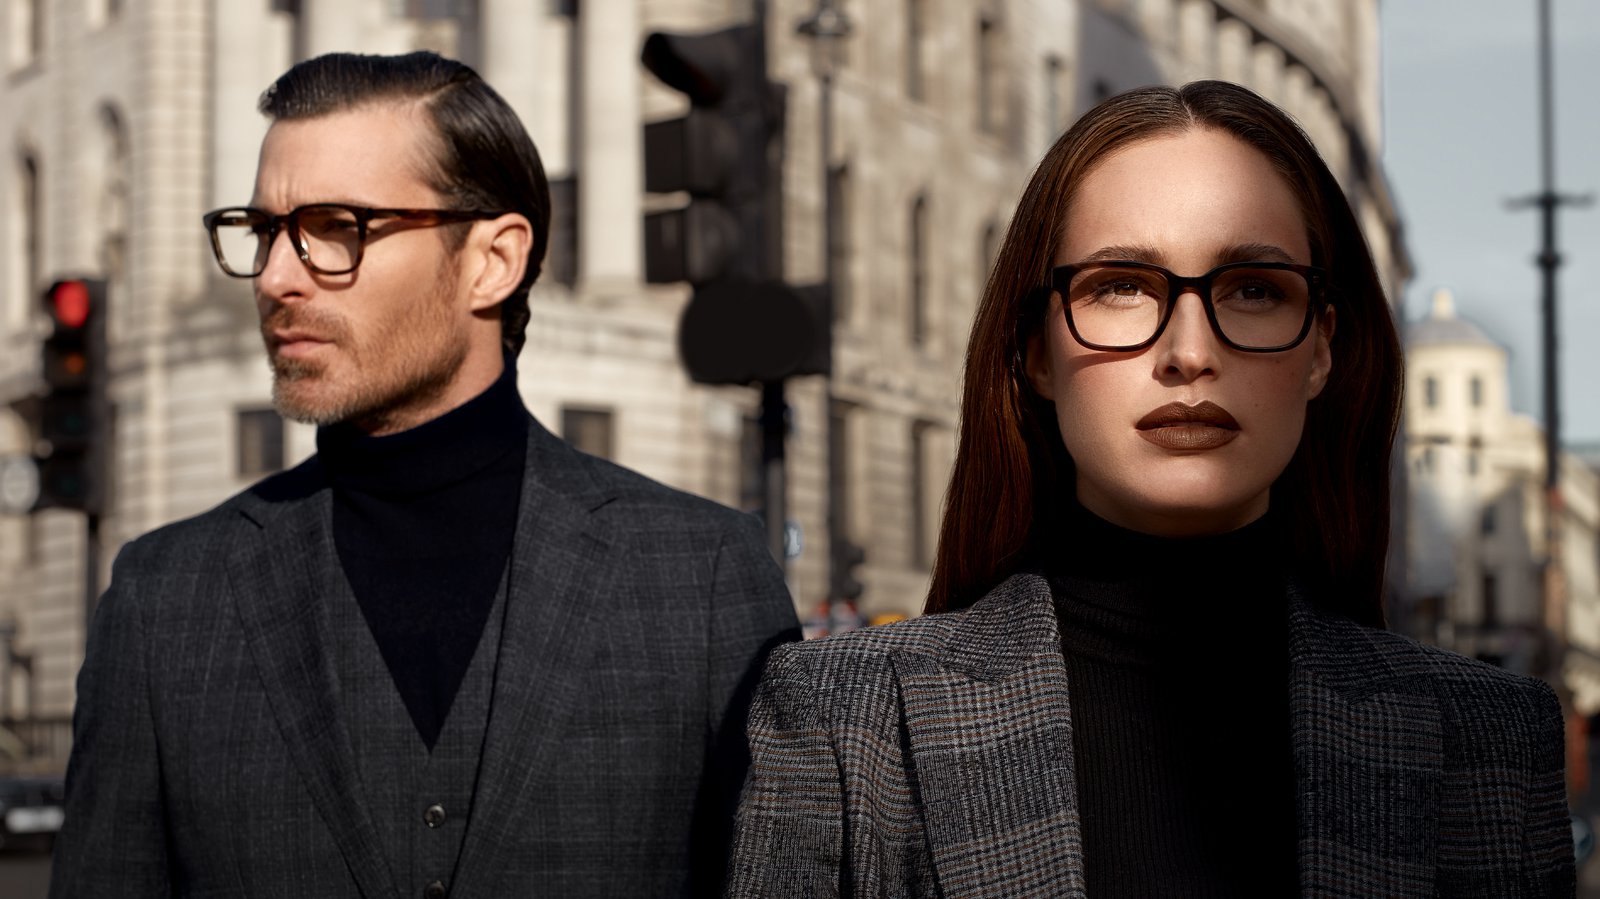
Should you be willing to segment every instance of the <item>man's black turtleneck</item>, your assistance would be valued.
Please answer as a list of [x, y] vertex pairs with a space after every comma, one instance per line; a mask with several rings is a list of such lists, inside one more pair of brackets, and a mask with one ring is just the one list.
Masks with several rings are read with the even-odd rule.
[[346, 423], [322, 428], [317, 433], [318, 452], [333, 487], [333, 537], [344, 572], [421, 739], [432, 750], [482, 634], [511, 551], [525, 463], [527, 415], [517, 390], [513, 359], [507, 358], [503, 375], [479, 396], [433, 420], [397, 434], [373, 437]]
[[1289, 717], [1287, 603], [1283, 577], [1284, 552], [1270, 515], [1231, 533], [1195, 538], [1160, 538], [1118, 528], [1074, 505], [1042, 563], [1055, 597], [1069, 682], [1076, 783], [1083, 827], [1088, 894], [1099, 897], [1297, 895], [1295, 781]]

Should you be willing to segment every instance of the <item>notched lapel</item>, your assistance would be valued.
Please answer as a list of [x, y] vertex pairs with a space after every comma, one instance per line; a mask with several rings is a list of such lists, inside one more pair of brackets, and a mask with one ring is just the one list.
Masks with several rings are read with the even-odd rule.
[[1442, 721], [1438, 701], [1426, 685], [1397, 677], [1371, 636], [1353, 623], [1323, 616], [1304, 601], [1297, 601], [1291, 616], [1291, 711], [1298, 785], [1299, 851], [1302, 891], [1306, 896], [1431, 896], [1434, 890], [1443, 752]]
[[395, 889], [365, 806], [348, 732], [341, 717], [334, 661], [326, 646], [328, 621], [322, 604], [330, 578], [343, 576], [332, 541], [330, 496], [326, 490], [315, 490], [296, 497], [253, 497], [240, 511], [263, 530], [259, 536], [248, 541], [230, 571], [232, 590], [241, 623], [287, 749], [364, 896], [395, 895]]
[[591, 512], [605, 501], [602, 490], [571, 489], [588, 483], [568, 449], [534, 422], [510, 566], [508, 601], [474, 803], [451, 891], [456, 896], [497, 896], [496, 880], [517, 856], [517, 836], [528, 831], [527, 819], [538, 810], [537, 787], [556, 762], [551, 752], [575, 705], [583, 700], [582, 684], [587, 665], [611, 619], [613, 571], [629, 565], [623, 541]]
[[932, 857], [942, 895], [953, 897], [1045, 895], [1084, 896], [1081, 831], [1076, 798], [1066, 674], [1048, 586], [1040, 579], [1023, 576], [1008, 581], [966, 612], [942, 646], [931, 652], [903, 651], [892, 655]]

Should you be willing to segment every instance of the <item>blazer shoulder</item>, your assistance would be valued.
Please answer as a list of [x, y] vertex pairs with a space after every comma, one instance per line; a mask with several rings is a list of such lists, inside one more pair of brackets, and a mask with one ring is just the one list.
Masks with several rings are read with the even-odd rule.
[[605, 496], [597, 512], [624, 529], [681, 532], [686, 531], [710, 534], [733, 532], [757, 532], [760, 522], [753, 515], [735, 510], [712, 500], [661, 483], [643, 474], [606, 459], [590, 455], [568, 445], [569, 463], [583, 470]]
[[944, 646], [951, 631], [965, 615], [964, 611], [929, 615], [781, 646], [775, 649], [768, 664], [766, 678], [773, 680], [786, 680], [807, 684], [814, 693], [847, 695], [857, 692], [867, 684], [890, 676], [893, 656], [899, 653], [931, 654]]
[[122, 573], [157, 571], [166, 574], [210, 569], [226, 556], [216, 550], [220, 541], [225, 541], [233, 528], [258, 526], [275, 512], [279, 505], [307, 499], [323, 487], [320, 466], [314, 456], [294, 468], [263, 479], [204, 512], [157, 527], [124, 545], [117, 558], [117, 572]]
[[1348, 678], [1362, 677], [1379, 664], [1388, 671], [1387, 683], [1408, 685], [1413, 689], [1425, 689], [1439, 698], [1458, 720], [1487, 720], [1520, 721], [1530, 725], [1559, 707], [1553, 688], [1538, 678], [1517, 674], [1456, 652], [1422, 642], [1399, 633], [1361, 625], [1343, 618], [1327, 625], [1332, 632], [1343, 631], [1350, 651], [1342, 661]]

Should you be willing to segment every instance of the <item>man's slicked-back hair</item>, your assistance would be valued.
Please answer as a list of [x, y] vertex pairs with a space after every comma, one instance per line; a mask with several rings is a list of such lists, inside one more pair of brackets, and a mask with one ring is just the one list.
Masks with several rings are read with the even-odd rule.
[[[384, 102], [418, 102], [429, 115], [440, 142], [432, 149], [433, 166], [423, 175], [448, 208], [521, 212], [534, 229], [524, 279], [501, 305], [503, 345], [514, 356], [521, 352], [529, 319], [528, 292], [538, 276], [548, 244], [551, 212], [548, 182], [536, 148], [514, 111], [470, 66], [425, 50], [401, 55], [326, 54], [295, 64], [260, 96], [259, 111], [275, 122], [313, 118]], [[462, 241], [469, 228], [457, 225], [449, 232]]]

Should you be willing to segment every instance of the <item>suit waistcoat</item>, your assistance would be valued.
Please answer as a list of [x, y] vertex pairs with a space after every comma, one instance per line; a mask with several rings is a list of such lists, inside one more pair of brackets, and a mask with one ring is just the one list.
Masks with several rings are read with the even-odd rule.
[[429, 883], [451, 884], [471, 811], [489, 711], [509, 581], [503, 572], [481, 637], [431, 753], [419, 735], [347, 580], [339, 574], [341, 589], [334, 591], [330, 614], [342, 714], [348, 727], [363, 797], [394, 881], [403, 896], [422, 896]]

